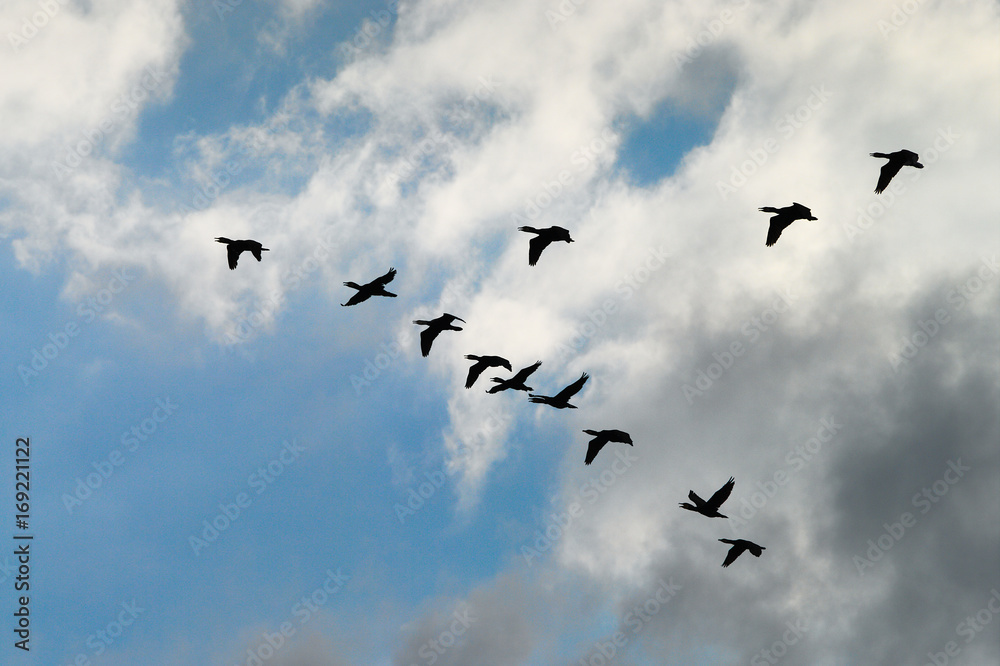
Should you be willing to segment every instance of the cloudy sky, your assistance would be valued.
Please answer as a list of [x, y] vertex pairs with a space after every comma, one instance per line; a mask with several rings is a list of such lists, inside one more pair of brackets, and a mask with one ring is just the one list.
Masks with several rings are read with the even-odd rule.
[[[1000, 661], [1000, 230], [1000, 6], [988, 0], [827, 1], [335, 0], [4, 0], [0, 13], [0, 314], [5, 539], [0, 558], [4, 664], [422, 665], [515, 664], [988, 664]], [[485, 393], [493, 369], [466, 391], [467, 354], [501, 354], [517, 369], [542, 360], [529, 384], [550, 396], [586, 372], [592, 377], [567, 411], [528, 403], [523, 392]], [[16, 648], [17, 572], [13, 535], [30, 535], [30, 653]], [[30, 520], [15, 528], [15, 441], [30, 437]], [[882, 195], [873, 194], [881, 163], [869, 152], [917, 151], [924, 169], [905, 168]], [[797, 222], [766, 248], [768, 217], [758, 207], [806, 204], [819, 220]], [[732, 475], [737, 482], [719, 520], [680, 510], [690, 489], [708, 497]], [[392, 298], [341, 308], [353, 292], [343, 282], [369, 280], [396, 267]], [[521, 225], [567, 227], [575, 242], [552, 244], [531, 268]], [[444, 332], [424, 359], [414, 321], [446, 312], [467, 320], [462, 332]], [[271, 251], [230, 271], [216, 236], [259, 239]], [[611, 444], [587, 467], [585, 428], [628, 430], [635, 445]], [[724, 569], [723, 538], [747, 538], [767, 548]]]

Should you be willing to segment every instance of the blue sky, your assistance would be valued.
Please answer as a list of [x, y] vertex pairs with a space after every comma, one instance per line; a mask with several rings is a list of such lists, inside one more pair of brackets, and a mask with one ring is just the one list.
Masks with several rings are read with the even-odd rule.
[[[518, 2], [241, 2], [231, 12], [169, 0], [66, 2], [40, 20], [35, 0], [14, 0], [0, 10], [0, 242], [3, 442], [31, 438], [31, 651], [16, 650], [9, 630], [0, 650], [3, 664], [685, 664], [769, 663], [762, 650], [788, 655], [784, 664], [917, 663], [953, 643], [969, 664], [996, 661], [998, 622], [969, 634], [961, 621], [987, 605], [998, 577], [998, 211], [1000, 67], [994, 3], [900, 11], [890, 3], [623, 2], [616, 5]], [[567, 411], [528, 403], [523, 393], [486, 394], [492, 368], [467, 392], [465, 354], [500, 354], [517, 369], [543, 360], [528, 384], [550, 396], [587, 371], [592, 377]], [[689, 490], [709, 495], [731, 475], [738, 480], [727, 513], [760, 504], [745, 525], [679, 513]], [[881, 163], [866, 154], [905, 147], [921, 154], [924, 170], [903, 169], [885, 194], [872, 194]], [[765, 249], [768, 219], [758, 206], [809, 204], [819, 221], [795, 223]], [[423, 359], [413, 321], [445, 312], [465, 318], [464, 331], [442, 333]], [[574, 244], [555, 243], [529, 268], [523, 224], [569, 228]], [[347, 280], [365, 282], [397, 267], [388, 297], [346, 308]], [[257, 239], [271, 250], [230, 270], [216, 236]], [[611, 443], [588, 468], [584, 428], [627, 430], [636, 446]], [[752, 539], [768, 549], [723, 570], [720, 537]], [[3, 613], [16, 610], [11, 545], [0, 558]], [[904, 536], [869, 554], [905, 511], [915, 520]], [[926, 514], [914, 500], [925, 488], [946, 489]], [[13, 526], [13, 480], [0, 487]], [[802, 446], [816, 448], [804, 464], [791, 462]]]

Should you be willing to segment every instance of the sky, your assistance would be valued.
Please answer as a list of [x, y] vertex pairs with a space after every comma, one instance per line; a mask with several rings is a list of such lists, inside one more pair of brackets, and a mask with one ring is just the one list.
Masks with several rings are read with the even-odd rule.
[[[4, 533], [0, 559], [4, 664], [321, 665], [996, 664], [1000, 659], [1000, 412], [1000, 6], [987, 0], [923, 1], [378, 0], [348, 3], [319, 0], [4, 0], [0, 15], [0, 310]], [[502, 355], [517, 369], [542, 361], [528, 385], [547, 396], [589, 373], [570, 410], [529, 403], [523, 392], [486, 393], [494, 368], [467, 391], [468, 354]], [[882, 195], [873, 193], [883, 161], [868, 154], [905, 149], [918, 153], [924, 169], [905, 167]], [[806, 204], [818, 220], [796, 222], [766, 248], [769, 215], [758, 207]], [[708, 497], [732, 476], [736, 486], [716, 519], [679, 509], [690, 491]], [[348, 281], [367, 282], [394, 268], [393, 294], [346, 308]], [[568, 228], [574, 243], [552, 243], [532, 268], [523, 226]], [[442, 332], [424, 359], [414, 319], [461, 316], [463, 330]], [[270, 250], [229, 270], [220, 237], [259, 240]], [[610, 443], [586, 466], [587, 429], [626, 430], [635, 444]], [[766, 549], [720, 568], [729, 547], [718, 539], [748, 539]], [[17, 438], [28, 438], [29, 490], [16, 488]], [[14, 551], [29, 544], [26, 576]]]

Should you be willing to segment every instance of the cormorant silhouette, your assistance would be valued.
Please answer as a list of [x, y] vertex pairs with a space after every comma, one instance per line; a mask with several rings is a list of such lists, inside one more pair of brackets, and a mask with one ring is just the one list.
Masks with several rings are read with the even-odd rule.
[[463, 319], [447, 313], [432, 320], [414, 320], [412, 323], [429, 327], [420, 333], [421, 343], [421, 350], [424, 357], [428, 356], [433, 342], [440, 332], [444, 330], [454, 330], [459, 331], [463, 330], [461, 327], [453, 326], [453, 322], [457, 320], [466, 323]]
[[532, 387], [526, 386], [525, 382], [529, 376], [539, 368], [542, 362], [537, 360], [533, 365], [523, 368], [511, 378], [506, 380], [496, 377], [490, 379], [497, 384], [486, 391], [492, 394], [510, 389], [515, 390], [530, 391], [534, 390]]
[[916, 168], [923, 169], [923, 165], [919, 163], [917, 153], [904, 149], [888, 154], [878, 152], [869, 154], [873, 157], [888, 159], [890, 161], [882, 166], [875, 193], [879, 194], [884, 191], [892, 179], [900, 170], [904, 166], [911, 166]]
[[466, 389], [470, 389], [483, 372], [490, 367], [504, 367], [509, 371], [513, 370], [509, 361], [501, 357], [488, 355], [484, 356], [466, 355], [466, 359], [476, 361], [470, 368], [465, 386]]
[[760, 557], [762, 552], [765, 548], [754, 543], [743, 539], [732, 540], [720, 538], [719, 541], [732, 545], [722, 566], [727, 567], [735, 561], [743, 552], [747, 550], [756, 557]]
[[769, 247], [774, 245], [780, 236], [783, 230], [796, 220], [800, 219], [811, 220], [817, 220], [817, 218], [812, 216], [810, 209], [798, 203], [793, 202], [792, 206], [782, 208], [766, 207], [758, 208], [762, 212], [770, 212], [776, 214], [770, 218], [770, 224], [767, 237], [766, 244]]
[[580, 390], [589, 378], [589, 376], [585, 371], [580, 378], [572, 384], [566, 387], [555, 396], [551, 397], [533, 394], [529, 394], [529, 401], [533, 403], [546, 404], [559, 409], [570, 408], [576, 408], [576, 406], [569, 404], [568, 400]]
[[632, 447], [633, 443], [629, 434], [623, 431], [615, 429], [609, 429], [600, 431], [590, 430], [583, 430], [583, 432], [594, 437], [589, 444], [585, 459], [585, 464], [590, 465], [598, 453], [604, 446], [607, 442], [614, 442], [627, 443]]
[[538, 229], [528, 226], [520, 226], [517, 230], [538, 234], [529, 242], [529, 266], [535, 266], [543, 250], [551, 243], [555, 241], [564, 241], [568, 243], [574, 242], [567, 229], [558, 226], [554, 226], [543, 229]]
[[708, 517], [713, 517], [728, 518], [719, 512], [719, 509], [730, 495], [734, 486], [734, 478], [730, 477], [729, 481], [725, 484], [717, 491], [713, 495], [707, 502], [701, 499], [693, 490], [689, 492], [689, 499], [695, 504], [683, 503], [679, 503], [679, 507], [696, 512]]
[[244, 251], [250, 251], [259, 263], [262, 259], [261, 252], [270, 250], [267, 248], [263, 248], [261, 243], [253, 240], [233, 240], [222, 237], [216, 237], [216, 242], [227, 244], [228, 264], [231, 271], [236, 268], [239, 256]]
[[392, 281], [396, 274], [396, 268], [390, 268], [388, 272], [380, 277], [370, 282], [363, 285], [359, 285], [351, 281], [344, 282], [343, 285], [359, 290], [352, 296], [347, 303], [341, 304], [343, 306], [352, 306], [365, 301], [374, 296], [396, 297], [397, 295], [389, 292], [385, 290], [385, 285]]

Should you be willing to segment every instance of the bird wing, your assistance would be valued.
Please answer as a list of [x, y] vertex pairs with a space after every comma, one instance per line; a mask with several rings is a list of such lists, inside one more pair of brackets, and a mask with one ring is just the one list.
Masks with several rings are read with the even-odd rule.
[[537, 361], [532, 365], [521, 369], [510, 381], [521, 383], [523, 382], [540, 367], [542, 361]]
[[421, 340], [421, 350], [424, 357], [428, 356], [433, 342], [439, 333], [441, 329], [431, 326], [421, 332], [420, 336]]
[[746, 541], [746, 548], [756, 557], [760, 557], [764, 548], [752, 542]]
[[254, 247], [250, 249], [253, 255], [259, 263], [262, 259], [262, 247], [259, 243]]
[[357, 291], [348, 301], [348, 302], [341, 305], [348, 306], [352, 306], [365, 301], [370, 298], [370, 294], [369, 294], [362, 290]]
[[586, 465], [590, 465], [598, 453], [609, 440], [607, 436], [604, 432], [600, 432], [590, 441], [586, 455], [585, 462]]
[[540, 235], [532, 238], [529, 244], [529, 266], [535, 266], [543, 250], [552, 242], [550, 238], [546, 238]]
[[579, 379], [559, 392], [554, 398], [559, 401], [563, 401], [567, 400], [578, 392], [590, 377], [587, 373], [583, 373]]
[[884, 191], [894, 176], [898, 173], [902, 166], [901, 162], [891, 158], [880, 170], [880, 174], [875, 193], [878, 194]]
[[688, 496], [691, 501], [697, 506], [701, 506], [705, 504], [703, 500], [693, 491], [690, 491]]
[[708, 505], [717, 510], [729, 497], [734, 487], [735, 482], [733, 477], [730, 477], [729, 481], [716, 492], [713, 495], [708, 501]]
[[478, 360], [470, 367], [465, 386], [466, 389], [470, 389], [482, 373], [489, 365], [481, 360]]
[[228, 263], [231, 270], [234, 270], [237, 266], [239, 256], [242, 250], [235, 247], [235, 244], [230, 243], [227, 246]]
[[769, 247], [774, 245], [780, 236], [782, 232], [791, 222], [786, 220], [782, 217], [777, 215], [771, 218], [771, 219], [766, 242], [766, 246]]
[[738, 542], [732, 546], [728, 552], [722, 567], [727, 567], [733, 563], [744, 551], [747, 548], [743, 544]]
[[374, 280], [368, 284], [375, 285], [380, 285], [384, 286], [393, 280], [397, 272], [395, 268], [390, 268], [387, 273]]

